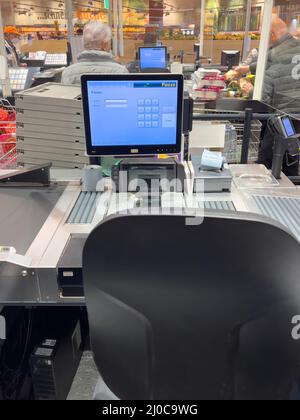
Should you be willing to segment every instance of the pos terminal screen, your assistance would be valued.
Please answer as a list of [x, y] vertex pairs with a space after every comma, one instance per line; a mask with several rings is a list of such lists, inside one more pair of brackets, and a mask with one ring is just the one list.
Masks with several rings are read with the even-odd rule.
[[283, 125], [286, 133], [287, 137], [292, 137], [296, 135], [295, 129], [290, 118], [291, 117], [283, 117], [282, 120]]
[[140, 68], [141, 70], [150, 69], [166, 69], [167, 65], [167, 52], [166, 47], [142, 47], [141, 46], [139, 55], [140, 61]]
[[139, 79], [135, 80], [87, 80], [83, 93], [87, 141], [87, 150], [93, 154], [114, 156], [126, 154], [135, 154], [146, 155], [170, 152], [175, 153], [180, 153], [181, 143], [182, 117], [182, 94], [180, 90], [181, 82], [175, 76], [173, 80], [164, 79], [158, 80]]

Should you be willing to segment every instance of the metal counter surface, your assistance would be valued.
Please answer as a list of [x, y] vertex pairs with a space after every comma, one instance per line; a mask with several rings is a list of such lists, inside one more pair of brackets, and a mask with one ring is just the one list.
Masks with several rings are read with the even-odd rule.
[[[82, 238], [82, 243], [96, 225], [109, 216], [121, 211], [137, 208], [137, 198], [133, 195], [126, 196], [115, 195], [109, 190], [102, 194], [94, 194], [89, 203], [92, 209], [87, 218], [82, 217], [69, 218], [74, 207], [80, 209], [81, 190], [78, 174], [73, 176], [58, 174], [55, 179], [60, 179], [64, 182], [46, 190], [40, 189], [0, 189], [0, 246], [13, 246], [24, 259], [15, 261], [12, 255], [4, 256], [0, 254], [0, 304], [35, 305], [45, 304], [50, 305], [84, 305], [84, 298], [67, 298], [62, 296], [57, 277], [57, 270], [59, 262], [71, 239]], [[231, 193], [213, 194], [197, 197], [192, 200], [193, 208], [214, 208], [225, 211], [234, 209], [240, 212], [254, 213], [271, 217], [288, 227], [298, 240], [300, 240], [300, 222], [297, 218], [300, 214], [300, 201], [295, 201], [299, 207], [299, 213], [293, 219], [290, 212], [281, 212], [278, 218], [278, 212], [266, 212], [260, 204], [260, 199], [256, 196], [262, 196], [263, 203], [271, 197], [295, 200], [300, 200], [300, 189], [284, 178], [275, 186], [261, 185], [257, 189], [254, 181], [253, 187], [242, 188], [234, 181]], [[187, 203], [183, 194], [176, 194], [175, 203]], [[165, 199], [162, 205], [168, 207], [169, 200]], [[71, 181], [65, 185], [66, 180]]]
[[61, 186], [57, 186], [47, 190], [37, 189], [8, 189], [4, 188], [0, 189], [0, 246], [7, 246], [14, 247], [18, 254], [25, 255], [29, 247], [34, 240], [63, 193], [65, 188]]

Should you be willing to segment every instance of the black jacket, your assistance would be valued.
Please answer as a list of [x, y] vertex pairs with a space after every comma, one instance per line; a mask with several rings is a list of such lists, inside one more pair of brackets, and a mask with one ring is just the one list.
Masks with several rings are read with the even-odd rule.
[[262, 101], [279, 110], [289, 114], [300, 114], [300, 69], [297, 74], [297, 66], [300, 62], [300, 41], [289, 35], [284, 35], [270, 50], [268, 54], [267, 64], [264, 85], [263, 96]]
[[6, 53], [7, 53], [9, 64], [10, 66], [15, 67], [20, 65], [20, 61], [18, 53], [14, 45], [11, 41], [7, 40], [5, 40]]

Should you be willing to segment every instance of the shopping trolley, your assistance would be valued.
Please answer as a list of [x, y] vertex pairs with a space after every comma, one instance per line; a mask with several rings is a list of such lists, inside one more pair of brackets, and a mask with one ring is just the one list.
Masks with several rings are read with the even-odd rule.
[[16, 167], [17, 163], [16, 131], [16, 113], [15, 108], [11, 105], [9, 101], [5, 99], [0, 99], [0, 169], [12, 169]]
[[[213, 109], [204, 109], [202, 102], [196, 101], [194, 103], [194, 113], [202, 116], [201, 120], [205, 122], [205, 116], [207, 116], [207, 121], [211, 121], [213, 116], [213, 120], [215, 124], [219, 123], [226, 124], [226, 134], [225, 145], [223, 153], [228, 163], [233, 164], [237, 164], [241, 163], [241, 159], [244, 137], [245, 123], [239, 118], [233, 118], [241, 113], [237, 111], [233, 111]], [[251, 122], [249, 147], [248, 154], [248, 163], [253, 163], [257, 162], [262, 129], [262, 124], [260, 120], [253, 119]], [[218, 116], [220, 116], [220, 120], [218, 121]], [[226, 120], [226, 116], [228, 116], [228, 120]]]

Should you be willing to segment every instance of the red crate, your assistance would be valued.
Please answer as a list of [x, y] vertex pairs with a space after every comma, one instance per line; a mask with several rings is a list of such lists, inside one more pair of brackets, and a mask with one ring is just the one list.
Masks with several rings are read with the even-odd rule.
[[16, 166], [17, 161], [16, 135], [16, 113], [14, 108], [5, 99], [0, 102], [0, 169], [5, 169]]

